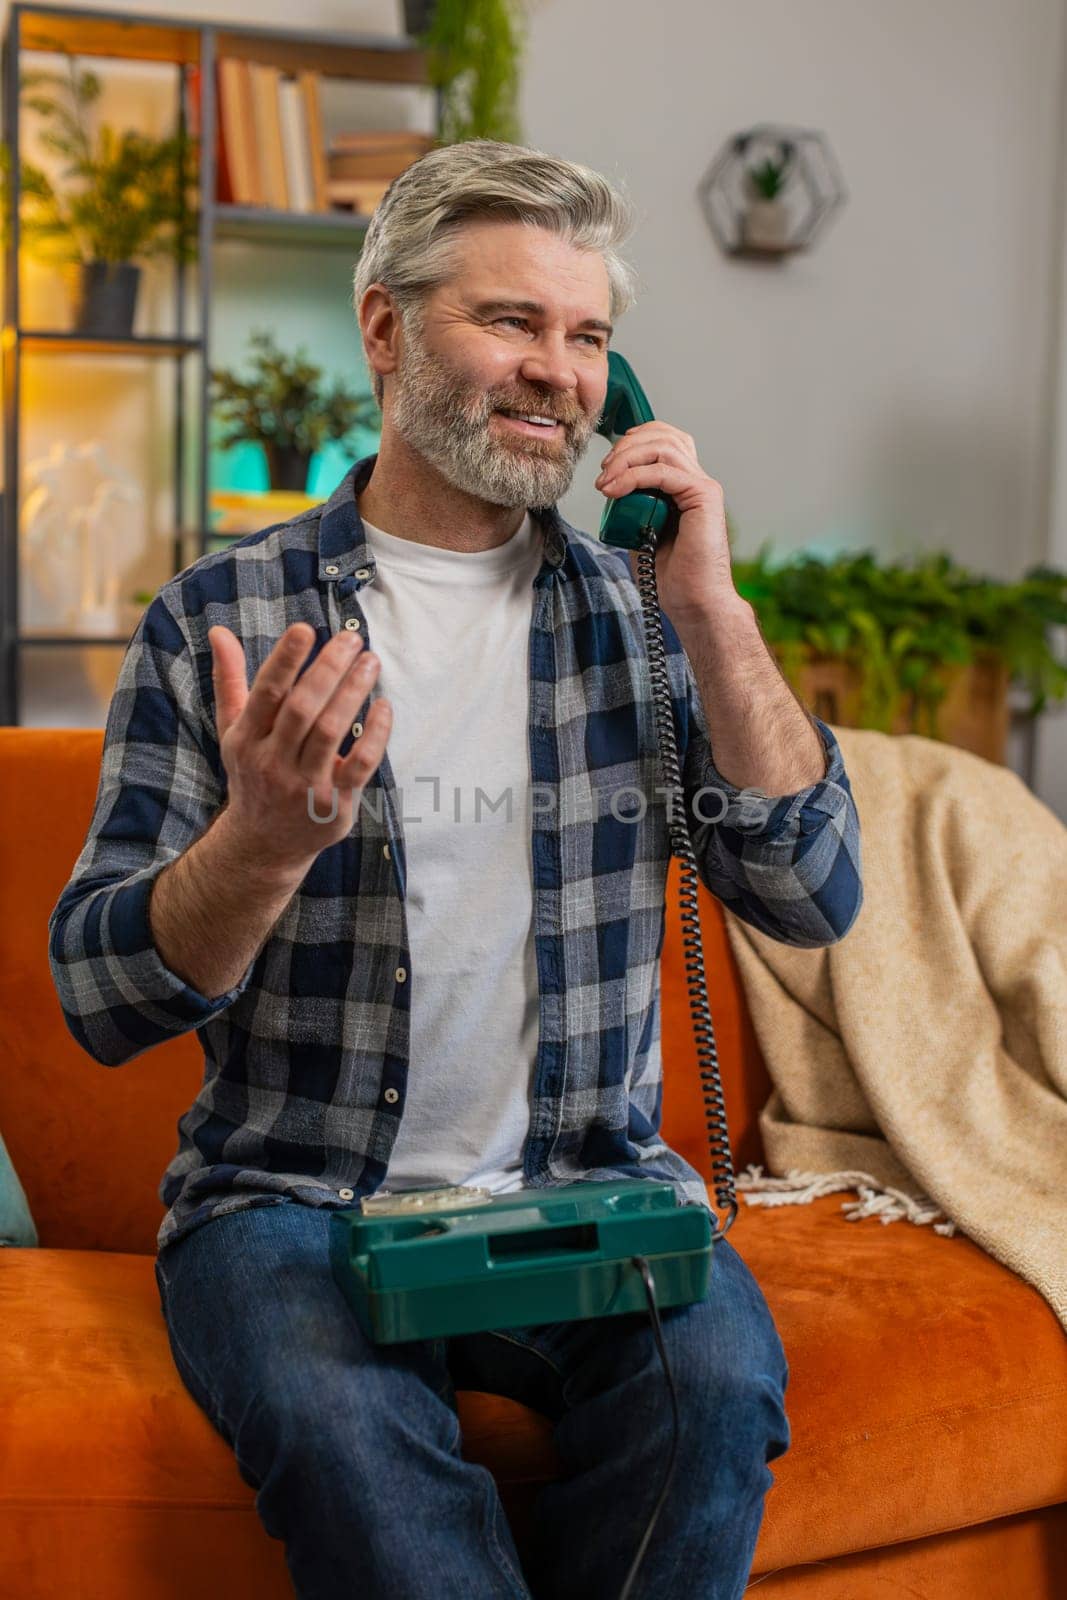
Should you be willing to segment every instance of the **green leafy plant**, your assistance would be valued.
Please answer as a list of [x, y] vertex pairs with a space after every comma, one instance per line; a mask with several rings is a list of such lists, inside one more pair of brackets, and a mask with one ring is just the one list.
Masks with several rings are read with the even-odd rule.
[[768, 200], [776, 198], [785, 186], [792, 165], [794, 150], [792, 143], [788, 141], [779, 141], [779, 160], [768, 158], [759, 165], [746, 169], [746, 176], [751, 190], [756, 197]]
[[835, 657], [852, 663], [862, 674], [860, 725], [889, 732], [903, 700], [911, 695], [931, 737], [940, 737], [937, 710], [947, 691], [942, 672], [946, 665], [967, 665], [986, 652], [1000, 659], [1030, 694], [1029, 714], [1037, 715], [1049, 701], [1067, 697], [1067, 660], [1057, 657], [1051, 630], [1067, 623], [1067, 573], [1042, 565], [1030, 568], [1019, 582], [1002, 582], [973, 573], [942, 552], [921, 557], [909, 564], [880, 565], [870, 550], [824, 562], [808, 554], [772, 567], [766, 543], [752, 560], [733, 559], [733, 574], [738, 592], [753, 604], [766, 642], [774, 647], [784, 675], [799, 692], [801, 668], [814, 656]]
[[311, 455], [327, 440], [345, 440], [357, 426], [375, 426], [380, 413], [372, 396], [349, 390], [339, 378], [328, 388], [321, 388], [322, 369], [308, 360], [302, 346], [294, 356], [280, 350], [270, 332], [256, 328], [248, 339], [253, 351], [250, 376], [243, 378], [223, 368], [210, 368], [211, 388], [216, 414], [226, 430], [219, 441], [223, 448], [245, 440]]
[[476, 138], [494, 139], [512, 143], [521, 143], [517, 102], [524, 23], [515, 0], [435, 0], [428, 27], [415, 37], [427, 52], [428, 81], [443, 91], [439, 146]]
[[[20, 76], [20, 104], [38, 113], [44, 123], [39, 136], [41, 145], [67, 162], [57, 183], [38, 164], [20, 160], [21, 236], [30, 252], [44, 260], [71, 263], [96, 261], [125, 262], [164, 254], [187, 262], [196, 259], [196, 199], [198, 143], [187, 135], [156, 139], [131, 129], [119, 133], [104, 123], [93, 141], [86, 113], [101, 95], [102, 82], [94, 72], [76, 72], [73, 57], [67, 56], [68, 75], [41, 70], [27, 71]], [[3, 196], [3, 235], [5, 244], [11, 237], [12, 160], [7, 143], [0, 146], [0, 180]]]

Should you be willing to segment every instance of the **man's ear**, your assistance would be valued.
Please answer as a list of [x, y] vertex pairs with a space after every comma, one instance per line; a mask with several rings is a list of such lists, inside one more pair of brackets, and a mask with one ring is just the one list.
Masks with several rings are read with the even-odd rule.
[[368, 286], [359, 306], [359, 321], [366, 359], [372, 370], [384, 378], [395, 372], [397, 365], [397, 346], [401, 328], [400, 319], [390, 293], [383, 284], [375, 283]]

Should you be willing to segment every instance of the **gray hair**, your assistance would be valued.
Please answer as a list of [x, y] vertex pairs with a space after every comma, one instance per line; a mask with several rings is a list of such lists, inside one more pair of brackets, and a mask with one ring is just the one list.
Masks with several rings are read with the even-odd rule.
[[[435, 148], [413, 163], [391, 182], [372, 216], [354, 274], [352, 304], [357, 316], [366, 288], [380, 281], [393, 296], [403, 327], [421, 331], [423, 311], [428, 294], [454, 277], [460, 263], [456, 236], [465, 224], [493, 218], [549, 229], [579, 249], [601, 252], [609, 278], [611, 318], [621, 316], [635, 301], [638, 283], [636, 271], [616, 251], [633, 229], [635, 213], [628, 196], [593, 169], [532, 148], [486, 139], [472, 139]], [[381, 409], [385, 382], [377, 372], [372, 373], [375, 400]]]

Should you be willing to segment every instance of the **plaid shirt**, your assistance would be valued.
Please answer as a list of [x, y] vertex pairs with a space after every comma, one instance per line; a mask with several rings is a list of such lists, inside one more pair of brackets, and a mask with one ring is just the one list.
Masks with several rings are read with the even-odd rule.
[[[161, 1179], [160, 1249], [211, 1218], [244, 1207], [296, 1202], [344, 1209], [381, 1187], [406, 1100], [412, 972], [405, 917], [406, 857], [388, 751], [365, 790], [349, 835], [321, 852], [237, 986], [216, 997], [204, 997], [162, 963], [151, 936], [147, 903], [156, 877], [203, 833], [227, 797], [216, 733], [209, 626], [225, 624], [242, 640], [251, 681], [287, 626], [300, 619], [312, 624], [316, 651], [355, 617], [370, 648], [359, 591], [375, 581], [375, 559], [355, 503], [377, 457], [357, 461], [326, 503], [199, 559], [167, 582], [144, 612], [126, 650], [107, 718], [98, 793], [85, 845], [49, 919], [49, 961], [67, 1025], [79, 1044], [105, 1066], [118, 1066], [164, 1040], [196, 1028], [205, 1053], [203, 1086], [178, 1123], [179, 1147]], [[533, 585], [529, 654], [529, 727], [533, 911], [540, 1013], [523, 1168], [525, 1187], [640, 1177], [670, 1181], [683, 1200], [710, 1206], [704, 1178], [662, 1141], [659, 969], [670, 846], [640, 602], [626, 554], [574, 529], [551, 507], [538, 509], [545, 555]], [[662, 617], [688, 827], [702, 881], [732, 912], [777, 940], [804, 947], [826, 946], [846, 935], [862, 904], [859, 822], [837, 740], [817, 718], [828, 761], [824, 778], [795, 794], [772, 798], [731, 785], [714, 768], [699, 691], [676, 632]]]

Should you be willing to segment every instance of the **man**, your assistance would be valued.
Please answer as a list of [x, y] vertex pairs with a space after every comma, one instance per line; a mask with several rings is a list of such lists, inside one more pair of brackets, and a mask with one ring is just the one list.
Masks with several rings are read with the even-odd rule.
[[[704, 1179], [661, 1140], [658, 968], [669, 845], [640, 605], [627, 557], [568, 526], [555, 509], [603, 411], [612, 320], [631, 300], [629, 270], [615, 252], [631, 212], [599, 174], [539, 152], [480, 139], [432, 151], [392, 183], [368, 229], [352, 296], [383, 421], [379, 452], [356, 463], [326, 504], [200, 560], [162, 587], [134, 633], [109, 712], [99, 795], [87, 842], [50, 921], [50, 959], [69, 1027], [96, 1060], [117, 1066], [162, 1039], [197, 1027], [206, 1074], [163, 1182], [157, 1280], [175, 1362], [190, 1392], [231, 1447], [303, 1600], [617, 1596], [660, 1490], [671, 1441], [671, 1410], [649, 1318], [636, 1314], [378, 1347], [364, 1338], [330, 1274], [328, 1217], [376, 1190], [474, 1182], [498, 1191], [644, 1176], [674, 1182], [684, 1200], [709, 1205]], [[660, 420], [631, 430], [609, 453], [598, 484], [608, 496], [654, 486], [673, 498], [678, 516], [656, 562], [686, 798], [705, 797], [686, 819], [704, 882], [740, 915], [784, 941], [818, 947], [845, 935], [861, 905], [859, 825], [836, 740], [785, 686], [731, 577], [721, 487], [703, 472], [690, 436]], [[788, 1448], [785, 1353], [760, 1290], [729, 1240], [721, 1240], [705, 1302], [661, 1313], [681, 1419], [675, 1477], [641, 1567], [640, 1595], [725, 1599], [745, 1589], [773, 1460]], [[455, 1385], [512, 1395], [553, 1417], [564, 1474], [539, 1497], [531, 1576], [524, 1572], [490, 1473], [461, 1458]], [[616, 799], [637, 789], [644, 805], [635, 819]]]

